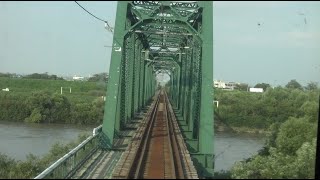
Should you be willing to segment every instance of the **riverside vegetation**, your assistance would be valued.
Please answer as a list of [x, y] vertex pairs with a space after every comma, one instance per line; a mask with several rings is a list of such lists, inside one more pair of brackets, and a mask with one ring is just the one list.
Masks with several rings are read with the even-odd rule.
[[320, 90], [315, 83], [309, 83], [307, 87], [303, 88], [296, 80], [291, 80], [285, 87], [267, 88], [264, 93], [253, 93], [237, 91], [230, 91], [230, 92], [215, 90], [215, 99], [219, 101], [219, 108], [215, 111], [222, 121], [233, 128], [239, 128], [260, 129], [265, 131], [267, 136], [264, 148], [259, 151], [256, 155], [242, 161], [235, 163], [231, 170], [216, 173], [216, 178], [235, 179], [272, 179], [276, 178], [293, 179], [314, 179], [315, 171], [317, 136], [319, 108], [319, 96]]
[[[10, 91], [0, 91], [0, 121], [36, 123], [61, 123], [86, 125], [90, 124], [97, 125], [102, 123], [104, 107], [104, 101], [100, 96], [105, 96], [106, 88], [106, 79], [102, 78], [98, 78], [99, 74], [95, 75], [87, 81], [67, 81], [54, 75], [40, 74], [35, 73], [24, 77], [18, 77], [11, 74], [6, 74], [0, 73], [0, 87], [4, 88], [8, 87]], [[89, 136], [89, 134], [80, 134], [78, 139], [67, 144], [55, 143], [47, 154], [42, 157], [38, 157], [32, 154], [27, 155], [26, 161], [16, 160], [4, 154], [0, 153], [0, 178], [8, 178], [12, 179], [19, 178], [33, 178], [54, 162], [63, 156], [67, 152], [68, 152]], [[63, 87], [63, 95], [60, 94], [61, 87]], [[72, 91], [70, 92], [70, 86]]]
[[[240, 90], [226, 91], [215, 89], [214, 98], [219, 101], [219, 107], [215, 111], [215, 118], [234, 129], [262, 130], [267, 133], [267, 139], [264, 147], [257, 155], [235, 164], [230, 171], [223, 171], [216, 174], [216, 178], [314, 178], [316, 144], [319, 104], [319, 94], [320, 90], [315, 83], [309, 83], [307, 87], [302, 87], [297, 81], [293, 80], [283, 87], [270, 88], [270, 85], [264, 83], [260, 84], [265, 89], [265, 93], [252, 93]], [[30, 78], [21, 79], [6, 77], [0, 77], [0, 87], [10, 87], [10, 92], [0, 92], [0, 121], [9, 121], [43, 123], [102, 124], [104, 102], [101, 96], [105, 95], [106, 89], [105, 81], [75, 82], [62, 80], [54, 76], [45, 79], [47, 80]], [[0, 178], [31, 178], [35, 176], [81, 141], [81, 136], [78, 141], [66, 145], [58, 144], [54, 145], [48, 155], [40, 158], [30, 154], [25, 161], [16, 161], [3, 154], [0, 154]], [[68, 90], [62, 95], [60, 94], [60, 87], [72, 87], [71, 95]]]
[[[95, 125], [103, 123], [102, 122], [104, 107], [104, 101], [102, 96], [105, 96], [106, 90], [106, 81], [67, 81], [59, 79], [42, 79], [16, 78], [0, 77], [0, 87], [9, 87], [10, 91], [0, 91], [0, 121], [43, 123], [61, 123], [86, 125], [91, 124]], [[61, 87], [63, 87], [63, 94], [60, 94]]]
[[0, 153], [0, 179], [30, 179], [35, 177], [43, 171], [53, 163], [63, 156], [68, 152], [74, 148], [83, 141], [90, 135], [88, 134], [80, 134], [76, 140], [67, 144], [55, 143], [47, 154], [41, 157], [38, 157], [32, 154], [27, 155], [26, 160], [24, 161], [14, 159], [4, 154]]

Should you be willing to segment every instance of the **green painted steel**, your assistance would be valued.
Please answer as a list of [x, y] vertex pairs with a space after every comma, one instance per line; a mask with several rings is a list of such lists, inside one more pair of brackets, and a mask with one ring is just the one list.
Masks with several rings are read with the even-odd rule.
[[75, 171], [98, 149], [112, 149], [114, 141], [119, 135], [122, 130], [126, 130], [127, 126], [143, 108], [149, 104], [157, 89], [156, 74], [165, 73], [171, 77], [166, 86], [167, 93], [173, 106], [177, 120], [194, 163], [200, 177], [213, 177], [214, 169], [214, 145], [213, 93], [213, 10], [212, 1], [202, 2], [191, 1], [187, 2], [171, 1], [118, 1], [116, 20], [114, 31], [113, 44], [107, 89], [103, 125], [99, 127], [96, 134], [86, 140], [35, 178], [70, 178]]
[[[200, 36], [203, 41], [202, 48], [202, 59], [200, 63], [201, 69], [201, 92], [200, 115], [200, 124], [198, 128], [202, 130], [199, 134], [200, 138], [199, 149], [200, 151], [206, 154], [211, 154], [213, 151], [213, 147], [210, 143], [206, 143], [214, 136], [213, 127], [214, 126], [213, 121], [213, 95], [212, 93], [213, 89], [212, 85], [213, 79], [213, 20], [212, 3], [205, 3], [201, 2], [199, 5], [206, 8], [203, 12], [203, 17], [202, 21], [206, 23], [202, 23], [202, 32]], [[209, 11], [206, 9], [210, 9]]]
[[213, 175], [213, 158], [214, 128], [212, 95], [213, 89], [212, 85], [213, 79], [213, 9], [212, 2], [200, 2], [192, 1], [188, 2], [170, 1], [122, 1], [118, 3], [112, 50], [104, 118], [102, 131], [104, 136], [103, 144], [105, 148], [112, 148], [114, 139], [118, 137], [119, 132], [126, 129], [128, 124], [142, 108], [149, 104], [157, 88], [156, 74], [165, 73], [170, 76], [170, 80], [167, 84], [166, 88], [188, 147], [197, 166], [198, 172], [205, 177]]
[[137, 112], [148, 103], [154, 93], [155, 79], [155, 74], [152, 70], [153, 67], [148, 65], [145, 60], [150, 58], [143, 50], [150, 48], [144, 40], [142, 35], [131, 31], [135, 21], [131, 16], [127, 14], [127, 7], [132, 6], [130, 1], [126, 2], [118, 2], [113, 44], [113, 48], [111, 56], [111, 62], [107, 87], [108, 90], [106, 96], [105, 111], [102, 130], [105, 136], [104, 143], [107, 148], [112, 148], [114, 139], [116, 138], [120, 131], [126, 129], [126, 124], [132, 120]]
[[123, 45], [125, 30], [125, 24], [124, 24], [126, 17], [122, 14], [126, 14], [127, 8], [127, 2], [118, 2], [116, 19], [115, 24], [113, 42], [113, 48], [111, 56], [111, 60], [108, 80], [106, 97], [105, 110], [102, 131], [105, 135], [105, 144], [111, 147], [113, 143], [114, 136], [115, 130], [120, 130], [120, 110], [123, 99], [121, 95], [122, 88], [121, 83], [123, 79], [124, 74], [123, 65], [122, 58], [123, 60]]

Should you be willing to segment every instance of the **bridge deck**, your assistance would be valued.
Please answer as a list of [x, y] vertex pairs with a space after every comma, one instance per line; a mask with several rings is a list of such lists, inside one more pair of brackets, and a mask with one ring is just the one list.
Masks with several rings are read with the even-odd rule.
[[177, 123], [171, 106], [167, 98], [166, 94], [162, 92], [159, 97], [153, 102], [144, 119], [135, 133], [130, 143], [121, 157], [113, 173], [112, 178], [140, 178], [159, 178], [164, 179], [171, 178], [198, 178], [198, 176], [184, 141]]
[[[92, 155], [72, 177], [75, 179], [99, 179], [122, 178], [199, 178], [194, 167], [189, 153], [187, 149], [175, 118], [174, 113], [164, 93], [158, 98], [156, 98], [147, 111], [143, 111], [132, 121], [128, 124], [126, 130], [119, 133], [115, 142], [114, 148], [111, 150], [105, 150], [99, 149]], [[132, 168], [136, 168], [139, 166], [140, 169], [132, 171]], [[132, 173], [133, 172], [139, 172], [140, 173]]]
[[121, 151], [112, 151], [98, 150], [87, 162], [72, 178], [77, 179], [101, 179], [108, 178], [111, 174], [116, 164], [122, 153]]
[[131, 141], [132, 137], [137, 129], [141, 126], [142, 119], [144, 118], [147, 109], [143, 109], [136, 117], [134, 120], [130, 121], [130, 123], [126, 124], [126, 130], [120, 132], [115, 140], [113, 150], [104, 150], [100, 149], [93, 154], [86, 162], [72, 177], [74, 179], [108, 179], [112, 178], [112, 172], [114, 171], [115, 167], [123, 153], [126, 148]]

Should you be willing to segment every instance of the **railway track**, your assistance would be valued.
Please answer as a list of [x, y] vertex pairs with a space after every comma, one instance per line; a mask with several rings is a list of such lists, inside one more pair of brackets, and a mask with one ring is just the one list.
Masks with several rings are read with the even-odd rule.
[[83, 167], [78, 170], [71, 178], [72, 179], [103, 179], [107, 178], [111, 176], [112, 170], [118, 161], [120, 157], [122, 152], [120, 151], [115, 151], [99, 150], [94, 154], [93, 154], [91, 158], [85, 163], [84, 163]]
[[152, 104], [140, 126], [137, 130], [132, 139], [131, 143], [123, 154], [112, 175], [112, 178], [148, 179], [152, 179], [156, 178], [161, 179], [178, 179], [199, 178], [194, 167], [189, 153], [185, 145], [174, 115], [173, 111], [166, 94], [164, 91], [160, 91]]

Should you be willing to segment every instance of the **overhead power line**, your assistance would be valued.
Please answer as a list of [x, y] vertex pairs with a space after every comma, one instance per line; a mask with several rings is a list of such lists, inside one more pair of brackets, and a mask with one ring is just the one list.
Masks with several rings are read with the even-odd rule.
[[109, 25], [108, 21], [102, 19], [94, 15], [90, 12], [87, 10], [76, 1], [74, 2], [78, 4], [77, 5], [87, 12], [89, 14], [95, 18], [105, 23], [105, 28], [111, 32], [113, 33], [113, 28]]

